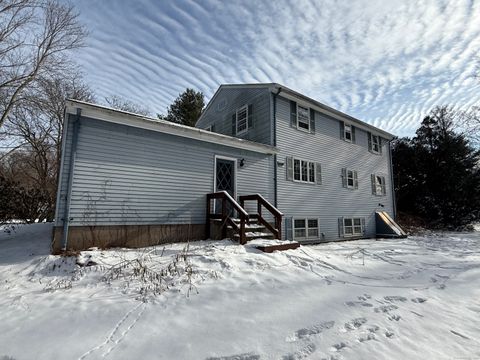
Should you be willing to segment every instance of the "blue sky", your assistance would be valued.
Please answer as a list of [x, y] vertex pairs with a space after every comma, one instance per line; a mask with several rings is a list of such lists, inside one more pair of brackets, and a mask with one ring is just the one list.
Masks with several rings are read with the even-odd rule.
[[376, 1], [306, 1], [300, 0], [206, 1], [120, 0], [113, 1], [79, 0], [74, 3], [80, 14], [80, 18], [90, 31], [87, 46], [75, 55], [88, 81], [99, 97], [117, 95], [149, 108], [153, 114], [164, 111], [174, 98], [188, 86], [203, 91], [208, 101], [221, 83], [278, 82], [365, 121], [401, 136], [412, 135], [423, 117], [433, 106], [447, 104], [462, 108], [480, 104], [480, 79], [474, 79], [474, 72], [480, 68], [480, 1], [453, 0], [449, 1]]

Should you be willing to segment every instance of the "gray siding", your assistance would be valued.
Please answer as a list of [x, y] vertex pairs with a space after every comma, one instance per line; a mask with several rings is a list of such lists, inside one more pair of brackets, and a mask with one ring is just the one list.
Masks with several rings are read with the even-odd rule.
[[[325, 234], [325, 240], [334, 240], [339, 238], [338, 227], [338, 217], [364, 217], [366, 222], [366, 236], [375, 236], [375, 210], [385, 210], [393, 216], [393, 203], [391, 193], [391, 183], [389, 161], [388, 141], [383, 141], [383, 155], [374, 155], [368, 151], [368, 143], [367, 132], [356, 128], [356, 144], [351, 144], [340, 139], [340, 130], [339, 121], [317, 112], [315, 114], [315, 133], [311, 134], [300, 131], [290, 126], [290, 105], [287, 99], [278, 96], [276, 117], [277, 125], [277, 145], [280, 150], [278, 157], [278, 162], [285, 162], [286, 157], [292, 156], [305, 160], [322, 163], [322, 184], [314, 184], [298, 183], [286, 180], [286, 164], [282, 167], [278, 167], [278, 207], [285, 214], [285, 218], [296, 217], [308, 217], [319, 218], [320, 232]], [[355, 190], [343, 188], [341, 174], [342, 168], [350, 168], [358, 171], [359, 188]], [[371, 173], [381, 173], [385, 175], [387, 192], [387, 196], [376, 196], [371, 193]], [[378, 203], [385, 204], [384, 208], [379, 207]]]
[[[260, 193], [273, 202], [273, 157], [256, 153], [161, 133], [90, 119], [82, 118], [79, 133], [77, 153], [74, 172], [72, 198], [70, 214], [73, 219], [70, 225], [171, 224], [189, 223], [196, 224], [205, 223], [205, 195], [213, 190], [214, 156], [219, 155], [245, 159], [245, 165], [237, 170], [237, 195]], [[67, 165], [63, 167], [60, 210], [65, 197]], [[63, 158], [68, 158], [66, 151]], [[57, 220], [57, 225], [63, 223]]]
[[270, 91], [266, 88], [236, 88], [222, 87], [219, 91], [202, 117], [197, 123], [195, 127], [205, 129], [214, 124], [214, 131], [225, 135], [236, 136], [232, 134], [232, 115], [236, 113], [236, 110], [245, 105], [253, 104], [253, 127], [243, 134], [237, 137], [265, 144], [272, 144], [271, 122], [270, 109]]

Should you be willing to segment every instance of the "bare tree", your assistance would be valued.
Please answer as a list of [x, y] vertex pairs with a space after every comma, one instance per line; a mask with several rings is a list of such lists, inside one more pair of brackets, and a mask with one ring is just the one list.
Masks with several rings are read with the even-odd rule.
[[4, 123], [11, 112], [24, 101], [24, 97], [28, 90], [40, 86], [39, 80], [49, 78], [54, 74], [61, 73], [69, 63], [66, 53], [70, 50], [82, 47], [86, 33], [85, 29], [78, 23], [78, 14], [74, 12], [73, 8], [53, 0], [0, 0], [0, 128]]
[[114, 109], [120, 110], [133, 113], [142, 115], [147, 116], [151, 115], [151, 111], [147, 108], [128, 100], [116, 95], [105, 97], [105, 101], [108, 106]]

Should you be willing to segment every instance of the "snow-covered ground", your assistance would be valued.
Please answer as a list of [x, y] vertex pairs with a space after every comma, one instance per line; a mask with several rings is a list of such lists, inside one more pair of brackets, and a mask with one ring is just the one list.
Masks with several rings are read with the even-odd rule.
[[480, 233], [417, 237], [399, 240], [366, 240], [299, 247], [295, 250], [267, 254], [227, 241], [200, 242], [153, 248], [82, 252], [78, 257], [63, 258], [49, 255], [50, 224], [22, 226], [13, 234], [0, 233], [0, 359], [244, 359], [465, 359], [480, 358]]

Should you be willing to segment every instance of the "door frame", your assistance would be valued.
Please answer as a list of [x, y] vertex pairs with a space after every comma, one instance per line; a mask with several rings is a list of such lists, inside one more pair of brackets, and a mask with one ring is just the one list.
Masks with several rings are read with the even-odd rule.
[[213, 192], [216, 192], [216, 185], [217, 180], [216, 179], [217, 163], [217, 159], [231, 161], [235, 162], [234, 163], [234, 193], [233, 197], [236, 202], [237, 200], [237, 173], [238, 169], [237, 164], [238, 159], [236, 158], [220, 155], [216, 155], [215, 154], [214, 159], [213, 188]]

